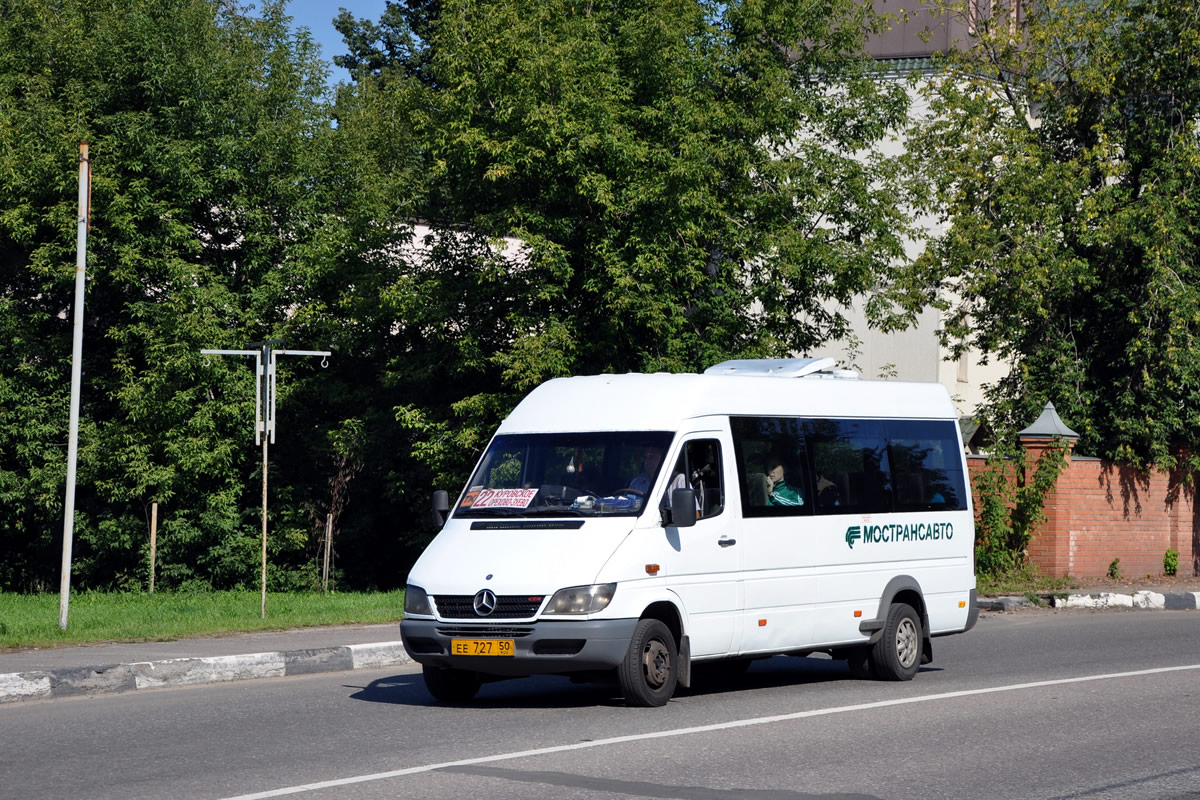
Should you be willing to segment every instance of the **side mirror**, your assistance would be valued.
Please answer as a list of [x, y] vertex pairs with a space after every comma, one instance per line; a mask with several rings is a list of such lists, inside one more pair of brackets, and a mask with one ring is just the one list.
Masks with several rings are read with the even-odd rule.
[[432, 513], [435, 526], [440, 529], [445, 523], [446, 515], [449, 510], [449, 506], [448, 493], [444, 490], [437, 490], [433, 492], [432, 501]]
[[670, 509], [671, 519], [669, 524], [679, 528], [695, 526], [697, 520], [696, 505], [696, 498], [694, 490], [690, 488], [677, 488], [671, 491], [670, 502]]

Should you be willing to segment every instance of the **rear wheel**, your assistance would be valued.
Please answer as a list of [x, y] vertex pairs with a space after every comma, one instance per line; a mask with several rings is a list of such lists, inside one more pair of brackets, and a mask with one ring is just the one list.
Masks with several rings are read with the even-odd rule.
[[883, 680], [902, 681], [911, 680], [918, 672], [921, 658], [923, 638], [921, 621], [916, 611], [908, 604], [898, 603], [890, 606], [881, 639], [871, 648], [870, 659], [877, 677]]
[[474, 673], [462, 670], [423, 666], [423, 676], [427, 689], [436, 700], [447, 703], [461, 703], [472, 699], [478, 691], [482, 683], [481, 679]]
[[617, 670], [620, 688], [627, 703], [633, 706], [651, 707], [664, 705], [674, 693], [678, 679], [678, 651], [673, 635], [665, 624], [655, 619], [643, 619], [638, 622], [625, 658]]

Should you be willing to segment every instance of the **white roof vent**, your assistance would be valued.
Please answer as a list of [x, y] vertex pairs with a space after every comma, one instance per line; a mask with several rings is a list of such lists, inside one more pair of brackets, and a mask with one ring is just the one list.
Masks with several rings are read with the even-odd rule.
[[705, 369], [704, 375], [726, 375], [797, 378], [824, 372], [835, 377], [857, 377], [857, 373], [836, 369], [836, 359], [825, 357], [823, 358], [761, 359], [728, 360]]
[[825, 369], [808, 377], [817, 378], [844, 379], [856, 380], [860, 377], [859, 373], [853, 370], [839, 369]]

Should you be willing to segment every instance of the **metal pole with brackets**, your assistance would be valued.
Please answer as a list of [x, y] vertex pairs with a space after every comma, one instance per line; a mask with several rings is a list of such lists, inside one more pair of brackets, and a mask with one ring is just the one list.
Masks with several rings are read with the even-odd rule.
[[284, 342], [276, 339], [251, 344], [258, 349], [235, 350], [201, 349], [203, 355], [241, 355], [255, 358], [256, 398], [255, 444], [262, 447], [262, 504], [261, 527], [261, 600], [260, 617], [266, 619], [267, 522], [268, 492], [268, 443], [275, 444], [276, 432], [276, 365], [278, 355], [305, 356], [322, 356], [321, 367], [328, 366], [329, 351], [291, 350], [276, 348]]

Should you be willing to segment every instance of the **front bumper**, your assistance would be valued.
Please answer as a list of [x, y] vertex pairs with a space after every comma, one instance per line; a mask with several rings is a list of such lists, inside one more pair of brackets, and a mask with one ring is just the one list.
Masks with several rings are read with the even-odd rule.
[[[462, 669], [493, 675], [511, 677], [539, 674], [554, 674], [615, 669], [624, 658], [638, 619], [598, 620], [539, 620], [522, 623], [469, 624], [458, 621], [403, 619], [401, 623], [401, 637], [406, 650], [415, 661], [424, 665]], [[513, 656], [451, 656], [451, 639], [508, 639], [514, 642]]]

